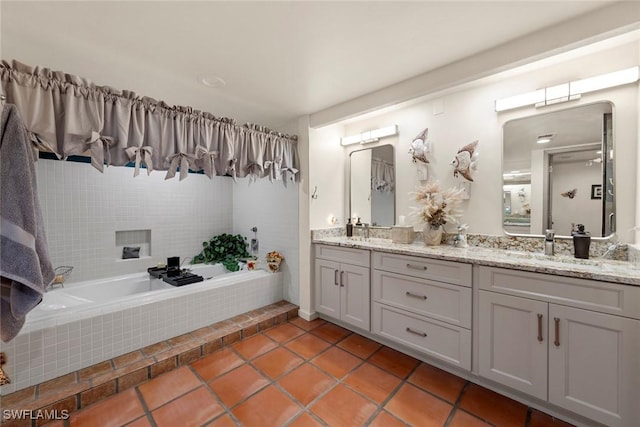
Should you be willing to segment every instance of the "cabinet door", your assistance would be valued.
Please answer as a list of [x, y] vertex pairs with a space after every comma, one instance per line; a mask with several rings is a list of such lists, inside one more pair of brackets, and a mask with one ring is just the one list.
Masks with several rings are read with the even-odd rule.
[[479, 299], [479, 372], [482, 376], [544, 400], [547, 400], [547, 321], [548, 303], [480, 290]]
[[[596, 312], [550, 304], [549, 315], [549, 322], [551, 334], [549, 346], [549, 402], [573, 411], [609, 426], [640, 426], [640, 321]], [[556, 321], [559, 334], [556, 338]]]
[[337, 262], [319, 259], [316, 259], [315, 266], [316, 309], [319, 312], [336, 318], [340, 317], [340, 288], [339, 284], [340, 266]]
[[355, 326], [369, 331], [370, 327], [370, 283], [369, 268], [345, 264], [341, 264], [340, 280], [341, 288], [341, 314], [340, 319], [345, 322]]

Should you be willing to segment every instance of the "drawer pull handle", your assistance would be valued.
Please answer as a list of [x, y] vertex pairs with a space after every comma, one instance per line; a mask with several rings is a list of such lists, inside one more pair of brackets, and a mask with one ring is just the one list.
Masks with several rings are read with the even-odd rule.
[[413, 269], [426, 271], [429, 268], [426, 266], [421, 266], [415, 265], [408, 263], [406, 265], [407, 268]]
[[554, 345], [557, 347], [561, 346], [560, 345], [559, 337], [560, 333], [560, 319], [556, 317], [554, 317], [555, 330], [555, 334]]
[[344, 271], [340, 271], [340, 286], [342, 287], [346, 286], [344, 284]]
[[538, 334], [537, 339], [540, 343], [541, 342], [543, 341], [542, 330], [542, 325], [543, 315], [541, 314], [537, 314], [538, 328]]
[[406, 332], [410, 333], [423, 337], [427, 337], [427, 334], [423, 332], [417, 331], [414, 330], [409, 327], [406, 327]]
[[425, 300], [427, 300], [427, 296], [423, 295], [420, 295], [412, 293], [408, 291], [406, 291], [406, 296], [420, 299]]
[[337, 287], [339, 285], [338, 280], [338, 270], [335, 270], [334, 273], [334, 283]]

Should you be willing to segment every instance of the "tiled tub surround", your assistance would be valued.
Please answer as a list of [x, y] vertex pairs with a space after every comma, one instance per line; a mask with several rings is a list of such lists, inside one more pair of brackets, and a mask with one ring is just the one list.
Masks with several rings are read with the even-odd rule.
[[[476, 247], [494, 249], [501, 249], [534, 253], [544, 253], [544, 239], [532, 237], [496, 236], [473, 234], [467, 234], [467, 240], [470, 247]], [[321, 240], [325, 238], [331, 238], [346, 237], [345, 227], [338, 227], [334, 228], [311, 230], [312, 240]], [[573, 257], [573, 241], [569, 239], [555, 239], [555, 253], [560, 256]], [[607, 259], [622, 261], [631, 261], [629, 253], [633, 248], [623, 244], [606, 254]], [[592, 240], [590, 248], [590, 258], [599, 258], [606, 253], [612, 242]], [[370, 228], [370, 238], [391, 240], [391, 230], [388, 228]], [[455, 233], [444, 233], [445, 239], [443, 245], [453, 246]], [[422, 231], [416, 231], [414, 243], [422, 243]], [[354, 226], [354, 235], [356, 240], [362, 237], [362, 230]], [[636, 253], [640, 252], [637, 248]]]
[[46, 317], [32, 323], [28, 317], [24, 328], [16, 338], [8, 343], [0, 343], [0, 350], [7, 353], [8, 364], [4, 366], [13, 383], [0, 387], [0, 393], [4, 395], [69, 373], [205, 326], [281, 300], [283, 296], [282, 274], [260, 270], [228, 274], [202, 282], [173, 289], [149, 292], [86, 309], [61, 311], [57, 317]]
[[[94, 365], [35, 386], [2, 396], [2, 410], [33, 410], [59, 411], [66, 410], [70, 413], [100, 401], [110, 396], [132, 388], [150, 379], [191, 363], [224, 347], [288, 321], [297, 318], [297, 306], [285, 301], [281, 301], [198, 329]], [[2, 426], [28, 426], [45, 424], [46, 420], [8, 420], [2, 417]]]

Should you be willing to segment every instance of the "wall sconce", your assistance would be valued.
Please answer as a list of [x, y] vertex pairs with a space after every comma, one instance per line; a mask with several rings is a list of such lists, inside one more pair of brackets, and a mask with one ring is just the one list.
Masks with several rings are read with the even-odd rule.
[[398, 133], [397, 129], [397, 125], [392, 125], [381, 128], [369, 131], [367, 131], [354, 135], [341, 138], [341, 145], [345, 146], [358, 143], [363, 144], [379, 141], [380, 138], [396, 135]]
[[498, 112], [533, 105], [537, 107], [541, 107], [567, 101], [580, 99], [581, 94], [589, 93], [608, 88], [637, 82], [640, 77], [640, 67], [636, 66], [629, 68], [597, 76], [561, 84], [510, 97], [499, 99], [495, 101], [495, 111]]

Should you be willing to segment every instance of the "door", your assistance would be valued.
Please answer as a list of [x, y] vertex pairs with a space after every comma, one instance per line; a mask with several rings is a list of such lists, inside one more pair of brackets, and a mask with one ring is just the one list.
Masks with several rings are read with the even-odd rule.
[[[626, 318], [579, 309], [550, 304], [549, 315], [552, 338], [549, 344], [549, 402], [581, 414], [609, 426], [637, 427], [640, 423], [640, 321]], [[556, 337], [556, 323], [558, 332]]]
[[479, 299], [479, 371], [482, 376], [541, 399], [547, 400], [547, 321], [548, 303], [480, 290]]
[[319, 312], [339, 319], [340, 311], [340, 288], [339, 284], [340, 266], [337, 262], [320, 259], [316, 259], [315, 264], [316, 309]]
[[368, 331], [370, 330], [370, 283], [369, 268], [345, 264], [341, 264], [340, 280], [341, 288], [341, 306], [340, 319], [347, 323]]

